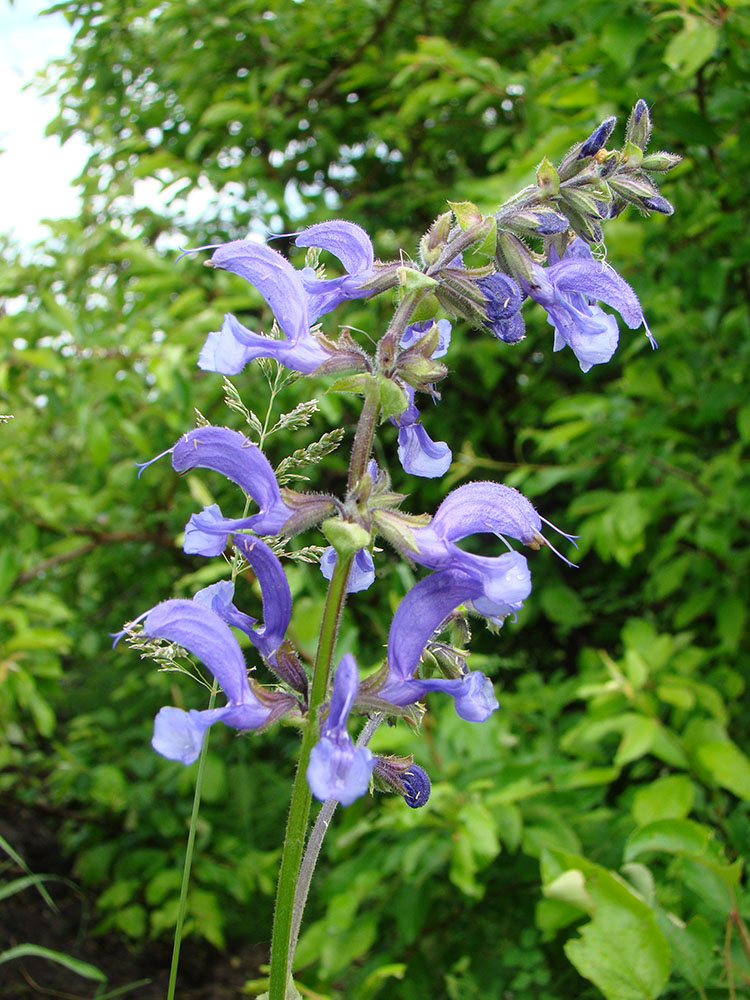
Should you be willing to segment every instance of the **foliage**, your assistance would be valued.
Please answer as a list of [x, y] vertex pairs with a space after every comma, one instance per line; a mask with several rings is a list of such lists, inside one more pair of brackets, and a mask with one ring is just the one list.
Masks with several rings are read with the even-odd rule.
[[[190, 257], [174, 265], [170, 248], [225, 239], [268, 224], [280, 233], [335, 212], [366, 225], [384, 256], [413, 239], [450, 200], [470, 198], [486, 211], [532, 175], [543, 154], [554, 160], [609, 113], [624, 115], [637, 96], [650, 100], [660, 145], [686, 157], [664, 190], [677, 209], [668, 224], [624, 215], [608, 229], [609, 259], [638, 290], [660, 350], [627, 333], [610, 368], [581, 375], [573, 358], [551, 354], [547, 325], [530, 323], [526, 341], [512, 349], [472, 331], [455, 337], [444, 404], [430, 415], [430, 431], [455, 449], [449, 482], [499, 475], [534, 498], [545, 517], [581, 535], [579, 571], [539, 558], [534, 593], [515, 625], [482, 637], [477, 661], [499, 681], [501, 712], [468, 734], [447, 714], [415, 744], [405, 728], [394, 731], [424, 767], [440, 763], [433, 804], [414, 814], [395, 801], [359, 803], [337, 818], [312, 920], [302, 938], [301, 978], [334, 995], [562, 998], [720, 997], [750, 982], [744, 922], [750, 915], [741, 863], [750, 846], [748, 733], [744, 699], [750, 416], [744, 383], [750, 363], [750, 228], [745, 195], [750, 25], [746, 4], [487, 2], [218, 3], [69, 2], [59, 5], [78, 25], [75, 52], [52, 76], [62, 104], [54, 133], [81, 133], [93, 146], [80, 219], [58, 221], [31, 262], [8, 247], [0, 271], [7, 358], [0, 363], [0, 409], [15, 419], [0, 426], [0, 525], [15, 544], [0, 555], [1, 782], [5, 793], [66, 808], [61, 840], [81, 881], [99, 890], [100, 929], [115, 928], [134, 941], [168, 932], [175, 912], [191, 775], [162, 764], [148, 748], [151, 719], [171, 681], [110, 650], [106, 633], [168, 593], [190, 594], [210, 577], [176, 545], [192, 505], [170, 477], [133, 477], [133, 464], [167, 447], [201, 415], [242, 428], [245, 416], [225, 410], [220, 380], [192, 369], [201, 338], [231, 309], [259, 329], [261, 307], [231, 275], [203, 272]], [[217, 739], [198, 840], [191, 929], [217, 945], [266, 932], [294, 742], [231, 740]], [[274, 463], [353, 419], [346, 397], [326, 393], [321, 379], [311, 423], [274, 434], [270, 447]], [[310, 650], [319, 622], [324, 590], [314, 568], [294, 567], [295, 641]], [[364, 649], [375, 664], [388, 610], [351, 602], [339, 649]], [[270, 391], [257, 369], [235, 380], [241, 400], [263, 420]], [[138, 207], [153, 178], [173, 199], [166, 213]], [[188, 477], [193, 500], [221, 500], [219, 479]], [[271, 422], [307, 399], [295, 384], [284, 386]], [[641, 957], [622, 977], [613, 938]], [[394, 605], [409, 582], [395, 565], [387, 571]], [[418, 489], [413, 509], [429, 509], [434, 493], [428, 483]], [[354, 303], [345, 320], [361, 327], [364, 315]]]

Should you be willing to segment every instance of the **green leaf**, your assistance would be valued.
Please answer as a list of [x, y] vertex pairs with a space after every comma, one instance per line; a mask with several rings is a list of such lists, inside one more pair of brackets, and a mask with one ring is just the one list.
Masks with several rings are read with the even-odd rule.
[[720, 941], [720, 934], [714, 930], [702, 916], [693, 916], [686, 925], [679, 924], [661, 911], [657, 911], [657, 920], [670, 945], [675, 968], [695, 989], [702, 990], [709, 984], [716, 961], [716, 954]]
[[695, 796], [695, 785], [686, 775], [673, 775], [658, 779], [649, 785], [639, 788], [636, 792], [631, 809], [636, 822], [643, 827], [658, 820], [686, 818], [692, 808]]
[[624, 850], [624, 861], [631, 861], [642, 854], [656, 851], [693, 856], [703, 854], [708, 845], [710, 832], [707, 827], [686, 819], [662, 819], [649, 824], [631, 834], [627, 839]]
[[689, 14], [683, 14], [684, 24], [682, 30], [671, 39], [664, 54], [664, 62], [677, 73], [683, 76], [691, 76], [712, 56], [718, 45], [718, 29], [706, 20]]
[[564, 947], [566, 954], [580, 974], [595, 984], [608, 1000], [655, 1000], [668, 981], [671, 964], [669, 945], [649, 907], [634, 895], [626, 885], [605, 869], [584, 861], [585, 887], [593, 900], [593, 919], [581, 928], [579, 938], [569, 940]]
[[74, 973], [84, 978], [104, 983], [107, 981], [107, 976], [93, 965], [74, 958], [66, 954], [33, 944], [24, 943], [0, 953], [0, 964], [20, 958], [34, 957], [47, 959], [65, 967]]
[[732, 741], [717, 741], [700, 744], [695, 751], [699, 762], [709, 773], [714, 782], [743, 800], [750, 800], [750, 760]]
[[616, 766], [621, 767], [625, 764], [641, 758], [651, 750], [658, 735], [659, 725], [657, 721], [649, 717], [643, 716], [636, 716], [629, 722], [615, 756], [614, 761]]
[[380, 395], [381, 419], [385, 420], [390, 417], [395, 416], [403, 412], [408, 407], [408, 400], [402, 389], [392, 380], [383, 375], [378, 375], [378, 382]]

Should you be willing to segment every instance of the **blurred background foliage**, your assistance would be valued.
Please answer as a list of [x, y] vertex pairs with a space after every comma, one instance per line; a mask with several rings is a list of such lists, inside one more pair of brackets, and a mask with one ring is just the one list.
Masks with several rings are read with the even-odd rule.
[[[0, 427], [0, 594], [0, 784], [5, 800], [59, 819], [59, 845], [77, 879], [97, 894], [97, 931], [116, 930], [132, 946], [172, 931], [193, 774], [152, 754], [148, 739], [157, 707], [201, 697], [120, 647], [112, 653], [108, 633], [166, 596], [189, 596], [224, 569], [183, 555], [178, 542], [189, 513], [227, 488], [208, 474], [178, 479], [163, 461], [136, 480], [133, 465], [167, 448], [194, 423], [194, 408], [216, 423], [244, 426], [225, 406], [221, 378], [194, 367], [204, 337], [230, 309], [258, 328], [269, 319], [261, 298], [240, 280], [174, 251], [265, 230], [286, 233], [333, 215], [361, 223], [384, 258], [415, 251], [417, 239], [448, 200], [472, 199], [487, 211], [532, 178], [541, 156], [557, 158], [610, 113], [624, 117], [639, 96], [649, 100], [655, 125], [653, 145], [685, 157], [663, 188], [677, 210], [671, 219], [625, 214], [607, 229], [608, 260], [637, 289], [660, 350], [628, 330], [612, 363], [582, 376], [571, 352], [554, 355], [542, 311], [527, 311], [527, 340], [511, 348], [476, 330], [455, 329], [442, 403], [425, 414], [431, 436], [450, 442], [455, 461], [443, 483], [408, 481], [395, 462], [395, 431], [385, 427], [380, 455], [414, 511], [433, 509], [447, 488], [472, 478], [497, 478], [526, 491], [547, 518], [581, 536], [577, 571], [544, 552], [533, 555], [534, 593], [517, 621], [495, 636], [476, 628], [472, 663], [494, 675], [502, 707], [485, 726], [471, 727], [435, 698], [419, 738], [401, 727], [377, 732], [378, 750], [413, 753], [435, 781], [430, 806], [412, 813], [400, 800], [364, 800], [338, 814], [318, 877], [298, 960], [300, 980], [324, 996], [637, 1000], [750, 995], [750, 901], [741, 862], [750, 849], [750, 717], [746, 703], [750, 412], [746, 384], [750, 361], [750, 220], [746, 194], [750, 132], [750, 13], [746, 2], [563, 0], [366, 0], [298, 2], [279, 0], [69, 0], [56, 6], [77, 28], [72, 52], [47, 74], [61, 110], [49, 129], [63, 140], [78, 133], [91, 145], [80, 218], [50, 221], [48, 238], [30, 257], [5, 241], [1, 264], [0, 409], [14, 418]], [[213, 734], [188, 930], [222, 949], [240, 940], [266, 941], [295, 747], [294, 735], [279, 730], [245, 739]], [[340, 644], [374, 667], [410, 572], [384, 552], [378, 589], [350, 605]], [[309, 428], [268, 443], [272, 463], [336, 425], [351, 429], [356, 411], [321, 380], [286, 387], [274, 405], [277, 414], [314, 394], [321, 408]], [[289, 564], [295, 602], [292, 636], [309, 656], [325, 590], [315, 567]], [[271, 392], [255, 365], [234, 380], [243, 400], [264, 419]], [[328, 320], [374, 331], [389, 307], [353, 305]], [[310, 474], [313, 487], [343, 485], [343, 455]], [[163, 212], [145, 206], [156, 189], [169, 197]], [[257, 597], [248, 584], [239, 602], [251, 614]]]

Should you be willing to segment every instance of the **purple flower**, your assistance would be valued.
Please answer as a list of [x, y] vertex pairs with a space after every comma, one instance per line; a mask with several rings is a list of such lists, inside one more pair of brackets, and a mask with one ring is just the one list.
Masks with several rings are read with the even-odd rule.
[[535, 549], [546, 545], [568, 564], [573, 565], [559, 553], [542, 534], [542, 523], [548, 525], [571, 541], [576, 537], [565, 533], [540, 516], [528, 499], [514, 488], [492, 482], [472, 482], [464, 485], [451, 492], [440, 505], [428, 526], [412, 530], [418, 549], [417, 554], [409, 553], [410, 558], [429, 568], [440, 569], [448, 565], [468, 566], [474, 560], [487, 559], [463, 552], [455, 543], [473, 534], [490, 533], [502, 538], [509, 536]]
[[155, 719], [152, 747], [163, 756], [189, 765], [199, 757], [205, 731], [217, 721], [241, 730], [256, 729], [284, 713], [295, 702], [291, 696], [269, 693], [262, 702], [250, 687], [244, 659], [238, 643], [225, 622], [204, 603], [181, 599], [164, 601], [147, 613], [143, 626], [143, 634], [178, 643], [202, 661], [220, 684], [228, 699], [226, 707], [202, 711], [186, 710], [170, 707], [162, 708]]
[[427, 478], [436, 478], [445, 474], [452, 463], [452, 452], [446, 442], [432, 440], [422, 425], [420, 414], [414, 402], [415, 390], [410, 386], [403, 384], [402, 388], [407, 397], [409, 404], [405, 410], [391, 421], [398, 426], [398, 457], [403, 469], [409, 474]]
[[375, 760], [370, 750], [364, 747], [356, 749], [346, 727], [347, 719], [359, 687], [358, 668], [353, 656], [347, 653], [342, 659], [335, 674], [329, 712], [321, 727], [320, 740], [312, 749], [307, 772], [307, 781], [314, 796], [322, 801], [334, 798], [347, 806], [367, 791]]
[[[375, 579], [375, 571], [372, 556], [368, 549], [360, 549], [356, 554], [347, 583], [347, 593], [354, 593], [369, 589]], [[321, 554], [320, 565], [321, 572], [325, 579], [331, 580], [336, 562], [337, 556], [335, 549], [331, 545]]]
[[200, 354], [198, 364], [201, 369], [236, 375], [250, 361], [260, 357], [273, 357], [287, 368], [309, 374], [330, 357], [309, 329], [312, 321], [308, 307], [308, 296], [301, 276], [282, 255], [268, 246], [247, 240], [239, 240], [222, 245], [216, 249], [211, 259], [213, 266], [231, 271], [243, 277], [258, 289], [270, 306], [286, 339], [280, 340], [248, 330], [231, 314], [226, 315], [220, 331], [210, 333]]
[[345, 300], [365, 297], [372, 293], [361, 289], [362, 283], [373, 275], [374, 253], [370, 238], [361, 226], [341, 220], [333, 220], [312, 225], [301, 232], [294, 241], [298, 247], [318, 247], [331, 253], [341, 261], [347, 273], [341, 277], [330, 279], [319, 279], [312, 268], [306, 267], [300, 273], [304, 289], [308, 297], [310, 316], [312, 322], [333, 309]]
[[525, 325], [519, 310], [524, 296], [515, 281], [504, 273], [498, 272], [476, 282], [487, 300], [486, 309], [487, 318], [486, 325], [497, 338], [507, 343], [517, 343], [525, 336]]
[[483, 674], [475, 671], [458, 678], [421, 679], [414, 676], [423, 650], [451, 613], [463, 603], [496, 624], [520, 609], [531, 590], [531, 578], [525, 558], [514, 549], [496, 557], [480, 556], [462, 550], [456, 543], [473, 534], [492, 534], [513, 537], [536, 549], [548, 543], [541, 533], [543, 520], [529, 501], [514, 489], [498, 483], [468, 483], [447, 496], [427, 526], [410, 529], [417, 549], [404, 549], [405, 555], [435, 572], [410, 589], [394, 615], [389, 634], [387, 659], [388, 673], [383, 687], [372, 691], [380, 698], [402, 706], [419, 700], [426, 691], [441, 691], [455, 698], [457, 714], [470, 721], [484, 721], [497, 706], [491, 683]]
[[[445, 474], [452, 463], [452, 453], [446, 442], [433, 442], [422, 425], [420, 413], [415, 404], [415, 390], [409, 385], [401, 385], [408, 399], [408, 406], [402, 413], [392, 419], [392, 423], [398, 427], [398, 457], [403, 469], [409, 474], [427, 478], [436, 478]], [[445, 319], [437, 320], [438, 336], [438, 344], [430, 357], [436, 359], [444, 356], [449, 348], [451, 336], [451, 324]], [[400, 345], [402, 349], [407, 349], [419, 341], [433, 324], [433, 320], [425, 323], [416, 323], [407, 327], [401, 339]]]
[[238, 432], [222, 427], [206, 426], [197, 428], [184, 435], [172, 449], [172, 463], [175, 471], [182, 472], [195, 468], [207, 468], [219, 472], [242, 488], [259, 505], [259, 512], [248, 517], [236, 519], [224, 518], [218, 505], [209, 505], [200, 514], [192, 515], [186, 528], [185, 551], [210, 556], [218, 555], [224, 550], [229, 533], [243, 529], [250, 529], [260, 535], [278, 534], [295, 511], [285, 505], [273, 469], [259, 447]]
[[235, 539], [235, 545], [250, 565], [260, 586], [264, 620], [262, 625], [257, 627], [257, 621], [237, 609], [233, 603], [234, 585], [229, 581], [222, 581], [205, 588], [194, 595], [193, 601], [209, 608], [225, 622], [243, 631], [266, 660], [273, 661], [274, 654], [284, 640], [291, 616], [292, 601], [289, 585], [281, 563], [269, 546], [257, 538], [239, 534]]
[[550, 265], [546, 268], [534, 267], [535, 283], [527, 286], [528, 294], [548, 311], [548, 322], [555, 328], [554, 351], [570, 346], [578, 359], [582, 371], [587, 372], [593, 365], [609, 361], [615, 352], [619, 337], [618, 326], [615, 317], [604, 312], [595, 302], [601, 301], [617, 310], [631, 330], [643, 325], [653, 348], [657, 346], [645, 321], [639, 301], [631, 287], [606, 262], [593, 260], [588, 244], [577, 238], [568, 247], [562, 259], [558, 259], [553, 250], [550, 254]]
[[[420, 700], [427, 691], [440, 691], [453, 697], [458, 715], [468, 721], [484, 721], [498, 706], [491, 683], [482, 673], [474, 671], [455, 679], [416, 679], [414, 675], [424, 648], [451, 612], [466, 601], [482, 597], [483, 581], [472, 574], [459, 569], [447, 568], [431, 575], [414, 586], [403, 599], [394, 616], [389, 633], [388, 648], [388, 674], [384, 684], [376, 693], [378, 697], [394, 704], [404, 706]], [[526, 562], [516, 552], [507, 555]], [[517, 594], [517, 587], [513, 586], [513, 594]]]

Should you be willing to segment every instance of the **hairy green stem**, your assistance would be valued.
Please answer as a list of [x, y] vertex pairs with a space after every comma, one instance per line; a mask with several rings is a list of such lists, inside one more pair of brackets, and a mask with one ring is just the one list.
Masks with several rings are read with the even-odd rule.
[[269, 1000], [285, 1000], [291, 972], [290, 944], [295, 892], [309, 816], [311, 796], [306, 777], [311, 750], [318, 738], [319, 728], [317, 713], [327, 694], [333, 653], [346, 595], [346, 586], [354, 555], [337, 559], [330, 583], [321, 626], [321, 631], [310, 690], [308, 721], [304, 729], [298, 765], [294, 781], [278, 882], [271, 950], [269, 989]]
[[[209, 740], [209, 731], [206, 731], [200, 754], [193, 801], [181, 886], [167, 994], [167, 1000], [174, 1000], [183, 928], [186, 912], [196, 828], [200, 806]], [[214, 681], [208, 705], [210, 711], [214, 706], [218, 690], [218, 683]]]
[[[308, 716], [303, 732], [300, 755], [294, 780], [278, 881], [271, 946], [268, 1000], [285, 1000], [290, 979], [293, 959], [292, 938], [296, 889], [309, 817], [311, 796], [306, 776], [311, 751], [319, 736], [318, 710], [328, 694], [333, 654], [346, 596], [346, 586], [354, 557], [354, 552], [347, 557], [338, 556], [328, 590], [310, 688]], [[349, 482], [354, 486], [364, 473], [371, 453], [380, 405], [378, 393], [368, 392], [355, 435], [350, 463]]]
[[378, 387], [375, 382], [368, 382], [353, 445], [348, 476], [348, 490], [353, 490], [366, 471], [371, 452], [380, 409], [380, 396]]
[[428, 287], [407, 292], [401, 301], [384, 335], [380, 341], [377, 354], [379, 366], [387, 376], [393, 367], [397, 356], [401, 339], [419, 303], [432, 292]]

